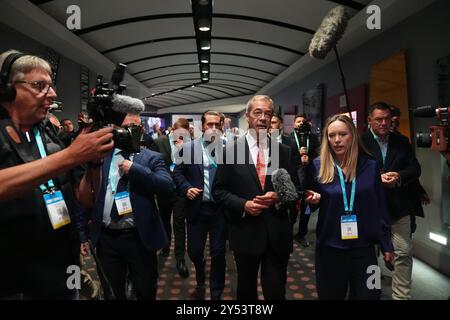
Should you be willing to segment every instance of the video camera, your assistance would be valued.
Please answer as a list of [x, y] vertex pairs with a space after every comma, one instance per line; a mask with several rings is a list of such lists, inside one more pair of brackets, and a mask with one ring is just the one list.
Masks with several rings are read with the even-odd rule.
[[449, 119], [450, 107], [445, 107], [435, 108], [431, 106], [425, 106], [416, 108], [413, 112], [414, 117], [425, 117], [423, 118], [436, 117], [440, 123], [438, 125], [430, 126], [430, 132], [426, 133], [420, 132], [416, 134], [417, 146], [423, 148], [431, 148], [431, 150], [442, 152], [443, 151], [450, 151], [449, 140], [450, 136], [449, 123]]
[[[127, 113], [138, 114], [143, 111], [145, 107], [142, 101], [128, 96], [121, 95], [126, 88], [122, 83], [127, 66], [119, 62], [113, 72], [111, 77], [112, 89], [109, 84], [103, 81], [103, 75], [98, 75], [95, 89], [91, 93], [87, 107], [88, 116], [93, 122], [93, 130], [97, 130], [104, 127], [113, 124], [120, 127]], [[113, 139], [116, 147], [122, 150], [126, 153], [136, 153], [140, 151], [142, 132], [142, 126], [138, 125], [130, 125], [123, 128], [114, 128], [113, 133]], [[84, 126], [90, 125], [85, 122]]]

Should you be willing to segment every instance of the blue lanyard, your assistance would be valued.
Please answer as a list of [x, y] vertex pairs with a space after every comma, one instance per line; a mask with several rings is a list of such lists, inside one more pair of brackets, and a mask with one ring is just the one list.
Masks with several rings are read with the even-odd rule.
[[[298, 150], [300, 150], [300, 145], [297, 137], [297, 133], [295, 132], [294, 131], [294, 135], [296, 142]], [[307, 149], [306, 151], [308, 154], [309, 150], [309, 137], [307, 137], [307, 144], [306, 149]]]
[[[36, 127], [33, 131], [34, 131], [35, 136], [37, 144], [41, 158], [45, 158], [47, 156], [42, 139], [40, 132]], [[40, 187], [41, 191], [45, 193], [48, 192], [52, 192], [52, 190], [48, 190], [48, 188], [43, 184], [41, 184]], [[54, 189], [55, 187], [54, 183], [52, 179], [50, 179], [47, 183], [50, 188], [50, 189]]]
[[115, 148], [112, 155], [110, 167], [109, 172], [109, 182], [111, 186], [112, 193], [113, 195], [116, 193], [117, 189], [118, 181], [116, 181], [116, 177], [114, 173], [115, 173], [114, 166], [115, 161], [114, 161], [116, 157], [116, 153], [118, 152], [118, 149]]
[[209, 161], [211, 165], [215, 168], [217, 168], [217, 164], [215, 160], [210, 156], [206, 149], [208, 148], [205, 146], [205, 142], [203, 138], [202, 139], [202, 150], [204, 154], [205, 154]]
[[342, 191], [344, 204], [344, 209], [347, 214], [352, 214], [354, 202], [356, 185], [356, 181], [355, 177], [352, 181], [352, 185], [350, 201], [350, 207], [348, 206], [346, 190], [345, 186], [345, 182], [342, 170], [339, 165], [335, 162], [335, 167], [336, 165], [339, 175], [340, 179], [340, 183]]

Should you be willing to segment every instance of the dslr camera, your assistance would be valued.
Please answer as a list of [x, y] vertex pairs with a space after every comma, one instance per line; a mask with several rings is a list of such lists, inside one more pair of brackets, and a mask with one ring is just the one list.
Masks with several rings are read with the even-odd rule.
[[[121, 95], [126, 88], [122, 83], [127, 65], [118, 63], [111, 77], [112, 88], [108, 83], [103, 81], [103, 75], [98, 75], [95, 89], [91, 93], [87, 106], [87, 111], [89, 119], [93, 122], [93, 130], [97, 130], [104, 127], [113, 124], [120, 127], [127, 113], [138, 113], [144, 110], [144, 104], [139, 99], [135, 99], [127, 96]], [[114, 128], [113, 133], [113, 138], [115, 146], [128, 154], [132, 153], [136, 153], [140, 151], [142, 136], [142, 126], [138, 125], [131, 125], [121, 128]], [[84, 123], [85, 127], [89, 123]]]
[[415, 109], [412, 114], [416, 117], [434, 117], [438, 120], [439, 124], [430, 127], [428, 132], [420, 132], [416, 134], [417, 146], [423, 148], [431, 148], [431, 150], [442, 152], [445, 151], [450, 151], [449, 144], [450, 133], [449, 128], [449, 119], [450, 107], [443, 107], [435, 108], [431, 106], [424, 106]]

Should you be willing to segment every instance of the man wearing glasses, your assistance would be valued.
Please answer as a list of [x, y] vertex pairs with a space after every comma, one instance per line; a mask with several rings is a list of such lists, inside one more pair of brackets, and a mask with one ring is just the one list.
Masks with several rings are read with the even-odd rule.
[[390, 132], [392, 115], [390, 106], [382, 101], [370, 105], [368, 112], [368, 121], [371, 128], [362, 135], [363, 142], [368, 150], [377, 160], [381, 172], [380, 176], [385, 191], [390, 219], [395, 257], [392, 276], [392, 299], [397, 300], [411, 300], [412, 269], [413, 265], [412, 250], [411, 216], [414, 211], [414, 199], [410, 197], [409, 188], [420, 177], [421, 168], [412, 151], [412, 146], [406, 137], [394, 132]]
[[[273, 113], [273, 103], [270, 97], [263, 95], [258, 95], [251, 98], [247, 104], [246, 117], [249, 128], [248, 133], [230, 145], [227, 144], [226, 157], [226, 164], [218, 165], [212, 189], [213, 199], [224, 207], [229, 225], [229, 235], [230, 247], [234, 252], [238, 276], [237, 295], [237, 300], [258, 300], [257, 281], [258, 271], [261, 266], [261, 281], [264, 298], [268, 300], [280, 300], [285, 299], [286, 274], [289, 256], [293, 249], [293, 241], [292, 230], [286, 206], [282, 205], [272, 183], [269, 168], [273, 170], [277, 163], [279, 168], [290, 169], [290, 161], [291, 153], [290, 148], [275, 141], [271, 142], [267, 135]], [[246, 159], [241, 158], [244, 154]]]
[[32, 299], [73, 299], [73, 291], [67, 287], [67, 268], [77, 262], [74, 242], [70, 214], [74, 207], [75, 178], [70, 170], [81, 164], [102, 159], [113, 147], [111, 128], [106, 128], [90, 133], [86, 130], [80, 133], [71, 146], [65, 149], [59, 142], [54, 131], [44, 124], [50, 105], [57, 95], [51, 79], [51, 69], [48, 62], [38, 57], [10, 50], [0, 55], [0, 213], [0, 251], [4, 257], [0, 265], [1, 282], [0, 289], [0, 298], [20, 294]]

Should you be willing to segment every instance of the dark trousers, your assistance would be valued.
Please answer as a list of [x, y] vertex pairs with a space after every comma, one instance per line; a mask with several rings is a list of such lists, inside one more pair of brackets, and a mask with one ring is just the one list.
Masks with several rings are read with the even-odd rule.
[[185, 203], [185, 199], [179, 196], [175, 191], [171, 193], [157, 194], [158, 206], [169, 242], [168, 246], [170, 247], [170, 243], [172, 234], [172, 225], [173, 227], [175, 252], [176, 260], [184, 259], [186, 248], [186, 226]]
[[300, 204], [299, 209], [296, 204], [291, 205], [289, 208], [290, 222], [291, 220], [292, 225], [294, 225], [297, 219], [298, 218], [299, 218], [298, 229], [298, 231], [296, 235], [297, 238], [303, 238], [307, 235], [308, 229], [308, 225], [310, 217], [311, 214], [305, 214], [306, 209], [306, 205], [304, 201], [303, 200]]
[[263, 293], [265, 300], [285, 300], [285, 291], [287, 267], [289, 255], [279, 255], [269, 249], [261, 255], [254, 255], [235, 252], [234, 253], [236, 263], [238, 280], [237, 289], [237, 300], [258, 300], [257, 287], [257, 279], [259, 267], [261, 266], [261, 282]]
[[70, 300], [75, 298], [76, 291], [68, 289], [67, 283], [74, 284], [70, 279], [75, 273], [67, 273], [68, 267], [72, 265], [79, 265], [79, 259], [77, 262], [73, 248], [73, 241], [70, 224], [54, 231], [47, 221], [43, 221], [42, 225], [34, 224], [35, 220], [30, 219], [31, 222], [22, 229], [17, 227], [1, 228], [2, 243], [0, 243], [0, 251], [2, 255], [0, 266], [0, 299], [19, 294], [23, 294], [24, 299], [55, 300]]
[[[110, 231], [102, 229], [99, 239], [97, 250], [98, 257], [103, 268], [105, 275], [111, 286], [116, 299], [126, 300], [126, 290], [127, 270], [129, 271], [130, 279], [136, 291], [137, 298], [147, 300], [155, 300], [156, 298], [158, 272], [157, 269], [157, 257], [155, 251], [148, 251], [143, 245], [136, 230], [128, 232]], [[102, 283], [105, 290], [105, 297], [111, 299], [111, 294], [105, 279], [101, 277]]]
[[324, 300], [342, 300], [346, 298], [348, 291], [350, 300], [380, 300], [381, 290], [377, 289], [370, 289], [367, 285], [367, 280], [373, 273], [368, 273], [368, 267], [372, 265], [377, 266], [377, 260], [374, 247], [347, 249], [340, 249], [322, 246], [316, 247], [316, 283], [319, 299]]
[[188, 255], [195, 265], [197, 285], [202, 286], [205, 284], [205, 270], [204, 251], [208, 234], [210, 239], [211, 272], [210, 275], [210, 290], [212, 299], [220, 299], [224, 288], [226, 262], [225, 261], [225, 222], [223, 214], [215, 204], [202, 204], [200, 211], [194, 221], [187, 220], [188, 250]]

